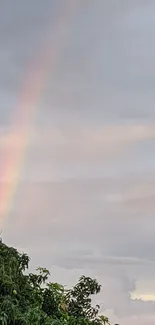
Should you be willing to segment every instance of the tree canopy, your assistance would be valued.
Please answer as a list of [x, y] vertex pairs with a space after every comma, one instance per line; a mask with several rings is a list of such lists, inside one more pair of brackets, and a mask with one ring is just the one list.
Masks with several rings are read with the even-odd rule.
[[81, 276], [78, 283], [70, 289], [66, 290], [65, 287], [57, 283], [49, 282], [49, 278], [50, 272], [45, 268], [39, 267], [34, 274], [28, 272], [29, 264], [30, 259], [27, 254], [18, 252], [15, 248], [6, 246], [1, 240], [0, 245], [0, 325], [94, 325], [109, 324], [109, 319], [105, 316], [99, 315], [99, 306], [92, 307], [92, 303], [91, 296], [100, 292], [101, 288], [96, 279], [92, 279], [89, 277]]

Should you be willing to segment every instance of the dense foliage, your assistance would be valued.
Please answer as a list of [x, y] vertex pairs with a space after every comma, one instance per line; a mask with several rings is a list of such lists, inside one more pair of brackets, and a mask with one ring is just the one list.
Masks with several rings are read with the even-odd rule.
[[64, 287], [56, 283], [48, 282], [49, 271], [44, 268], [38, 268], [36, 274], [25, 272], [28, 268], [29, 264], [29, 257], [25, 254], [21, 254], [14, 248], [6, 246], [4, 243], [0, 242], [0, 325], [81, 325], [94, 325], [109, 324], [108, 318], [104, 316], [99, 316], [99, 306], [92, 307], [91, 300], [91, 295], [99, 293], [101, 289], [101, 287], [96, 280], [88, 277], [82, 276], [77, 284], [71, 290], [65, 290]]

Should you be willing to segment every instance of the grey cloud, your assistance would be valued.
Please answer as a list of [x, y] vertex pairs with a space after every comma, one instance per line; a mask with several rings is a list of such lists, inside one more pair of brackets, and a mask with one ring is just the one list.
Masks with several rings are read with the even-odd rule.
[[[45, 91], [42, 106], [39, 102], [38, 113], [38, 119], [48, 122], [55, 115], [59, 119], [64, 118], [68, 119], [70, 114], [86, 121], [91, 119], [97, 123], [108, 119], [121, 120], [126, 120], [130, 117], [138, 119], [145, 116], [150, 122], [154, 117], [154, 90], [151, 88], [153, 84], [153, 73], [151, 53], [154, 49], [151, 37], [155, 22], [147, 19], [143, 10], [147, 11], [148, 17], [152, 17], [154, 5], [152, 1], [147, 4], [127, 1], [125, 5], [119, 4], [114, 1], [109, 5], [108, 1], [100, 1], [94, 5], [94, 1], [86, 2], [81, 7], [81, 11], [70, 35], [63, 55], [60, 60], [58, 70], [53, 72]], [[22, 79], [28, 66], [29, 60], [33, 55], [34, 59], [46, 31], [46, 23], [51, 22], [51, 34], [55, 23], [53, 18], [62, 4], [62, 1], [49, 1], [45, 0], [44, 4], [40, 1], [27, 1], [26, 3], [17, 1], [13, 6], [11, 1], [7, 1], [2, 5], [1, 16], [1, 30], [3, 43], [1, 52], [3, 76], [1, 83], [1, 88], [5, 97], [9, 96], [10, 104], [5, 104], [6, 110], [15, 103], [19, 93]], [[7, 37], [2, 36], [8, 33]], [[138, 77], [137, 86], [135, 84]]]
[[[104, 126], [99, 128], [75, 126], [68, 128], [57, 128], [45, 131], [35, 130], [29, 141], [29, 146], [26, 151], [25, 164], [22, 173], [21, 178], [26, 180], [41, 181], [50, 181], [58, 178], [61, 179], [65, 177], [89, 177], [90, 173], [94, 177], [100, 177], [113, 175], [122, 173], [126, 174], [130, 174], [134, 172], [141, 173], [145, 171], [153, 174], [154, 168], [153, 160], [154, 158], [153, 143], [149, 146], [155, 135], [154, 126], [150, 127], [149, 125]], [[11, 133], [1, 138], [0, 143], [1, 151], [5, 148], [17, 148], [22, 140], [20, 134], [11, 134]], [[149, 156], [151, 155], [152, 159], [148, 159], [146, 154], [143, 159], [143, 153], [147, 151]], [[136, 145], [142, 145], [141, 151], [137, 152]], [[147, 140], [147, 145], [143, 146]]]
[[[46, 95], [48, 112], [52, 111], [51, 107], [54, 99], [54, 104], [60, 112], [65, 108], [71, 115], [73, 111], [78, 110], [85, 120], [91, 117], [98, 121], [102, 118], [103, 122], [109, 118], [127, 120], [129, 115], [132, 120], [146, 116], [146, 120], [154, 119], [154, 104], [153, 82], [154, 78], [153, 59], [153, 54], [154, 50], [152, 36], [152, 31], [155, 27], [152, 14], [154, 6], [153, 2], [149, 2], [147, 6], [144, 4], [126, 2], [124, 6], [113, 1], [110, 6], [107, 1], [101, 1], [93, 7], [97, 12], [96, 16], [91, 14], [91, 5], [87, 11], [87, 18], [83, 13], [81, 23], [76, 30], [76, 36], [64, 57], [64, 61], [61, 62], [62, 68], [53, 83], [52, 79]], [[62, 108], [61, 95], [63, 99], [63, 109]], [[146, 9], [148, 16], [144, 14]], [[103, 13], [105, 16], [103, 20]]]
[[[92, 250], [93, 247], [103, 255], [122, 256], [154, 260], [154, 220], [153, 211], [146, 215], [141, 213], [135, 209], [134, 214], [132, 208], [132, 201], [130, 207], [104, 200], [108, 191], [120, 190], [123, 194], [123, 188], [128, 189], [128, 183], [122, 185], [111, 180], [76, 181], [72, 181], [41, 183], [22, 183], [17, 194], [16, 200], [11, 215], [9, 224], [7, 226], [7, 233], [19, 242], [23, 243], [24, 247], [27, 240], [27, 235], [23, 236], [23, 231], [27, 230], [29, 234], [29, 246], [34, 245], [34, 237], [36, 245], [46, 247], [50, 242], [57, 246], [56, 253], [63, 247], [63, 250], [67, 251], [72, 243], [73, 247], [80, 250], [87, 249]], [[16, 227], [13, 233], [12, 226], [16, 222]], [[136, 186], [133, 182], [132, 187]], [[39, 244], [40, 238], [43, 239]]]
[[[31, 73], [34, 63], [38, 58], [46, 42], [48, 36], [50, 44], [52, 38], [51, 34], [53, 34], [55, 24], [55, 20], [62, 5], [62, 2], [58, 1], [51, 1], [45, 0], [44, 3], [40, 0], [36, 1], [34, 0], [25, 2], [16, 0], [14, 2], [7, 0], [1, 4], [0, 17], [0, 36], [1, 40], [0, 61], [0, 67], [1, 71], [0, 80], [0, 97], [1, 101], [0, 118], [0, 125], [5, 124], [10, 124], [17, 105], [19, 96], [23, 82], [27, 76], [28, 72]], [[5, 113], [5, 119], [4, 116], [4, 111]]]
[[[82, 269], [84, 266], [87, 270], [88, 269], [94, 270], [94, 272], [98, 272], [99, 269], [104, 269], [104, 276], [106, 273], [110, 274], [110, 273], [109, 269], [114, 267], [119, 269], [119, 275], [121, 279], [120, 270], [121, 267], [126, 270], [129, 266], [130, 267], [136, 268], [136, 266], [140, 267], [144, 267], [148, 268], [149, 267], [154, 270], [155, 268], [155, 262], [139, 258], [129, 257], [110, 256], [105, 257], [100, 254], [100, 256], [99, 257], [84, 255], [86, 256], [76, 256], [76, 251], [73, 250], [69, 255], [68, 251], [65, 253], [57, 252], [56, 254], [52, 253], [52, 258], [53, 264], [57, 265], [57, 266], [66, 268], [67, 269]], [[134, 291], [136, 288], [136, 286], [131, 290], [129, 291]], [[116, 273], [113, 272], [115, 276], [116, 277]]]

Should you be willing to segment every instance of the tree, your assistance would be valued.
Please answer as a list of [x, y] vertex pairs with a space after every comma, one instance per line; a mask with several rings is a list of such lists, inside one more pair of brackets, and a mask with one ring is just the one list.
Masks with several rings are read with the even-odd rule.
[[105, 316], [100, 316], [101, 319], [104, 325], [110, 325], [109, 318]]
[[91, 300], [91, 296], [100, 292], [101, 287], [96, 280], [88, 277], [82, 276], [77, 284], [71, 289], [67, 291], [61, 284], [48, 282], [49, 272], [46, 268], [39, 267], [36, 274], [25, 272], [28, 268], [30, 259], [26, 254], [20, 254], [15, 248], [6, 246], [1, 240], [0, 245], [0, 325], [81, 325], [94, 325], [109, 324], [109, 319], [104, 316], [99, 316], [99, 306], [92, 307]]

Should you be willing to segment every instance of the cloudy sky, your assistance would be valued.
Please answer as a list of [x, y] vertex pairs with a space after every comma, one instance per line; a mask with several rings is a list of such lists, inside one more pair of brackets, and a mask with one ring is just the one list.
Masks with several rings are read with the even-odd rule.
[[[0, 192], [11, 184], [12, 178], [19, 168], [15, 191], [11, 193], [13, 205], [3, 219], [3, 240], [8, 244], [28, 253], [32, 258], [31, 267], [44, 266], [50, 269], [53, 279], [72, 286], [82, 273], [97, 278], [104, 288], [98, 298], [102, 311], [108, 315], [113, 322], [119, 322], [125, 325], [154, 324], [155, 320], [155, 188], [155, 67], [154, 63], [155, 51], [154, 39], [155, 31], [155, 22], [154, 18], [155, 4], [154, 0], [43, 0], [4, 0], [0, 5], [0, 154]], [[6, 172], [7, 177], [2, 173], [10, 152], [16, 152], [20, 136], [18, 123], [27, 128], [27, 145], [19, 150], [22, 156], [22, 165], [17, 164], [12, 170], [13, 176]], [[28, 75], [36, 83], [37, 78], [41, 79], [42, 87], [38, 88], [36, 99], [30, 102], [25, 99], [20, 102], [21, 92], [29, 93], [31, 87], [23, 86]], [[21, 120], [16, 117], [32, 110], [34, 114], [29, 118]], [[10, 205], [10, 197], [4, 203]], [[37, 61], [37, 68], [32, 69]], [[9, 167], [13, 164], [10, 158]], [[42, 62], [38, 59], [42, 55]]]

